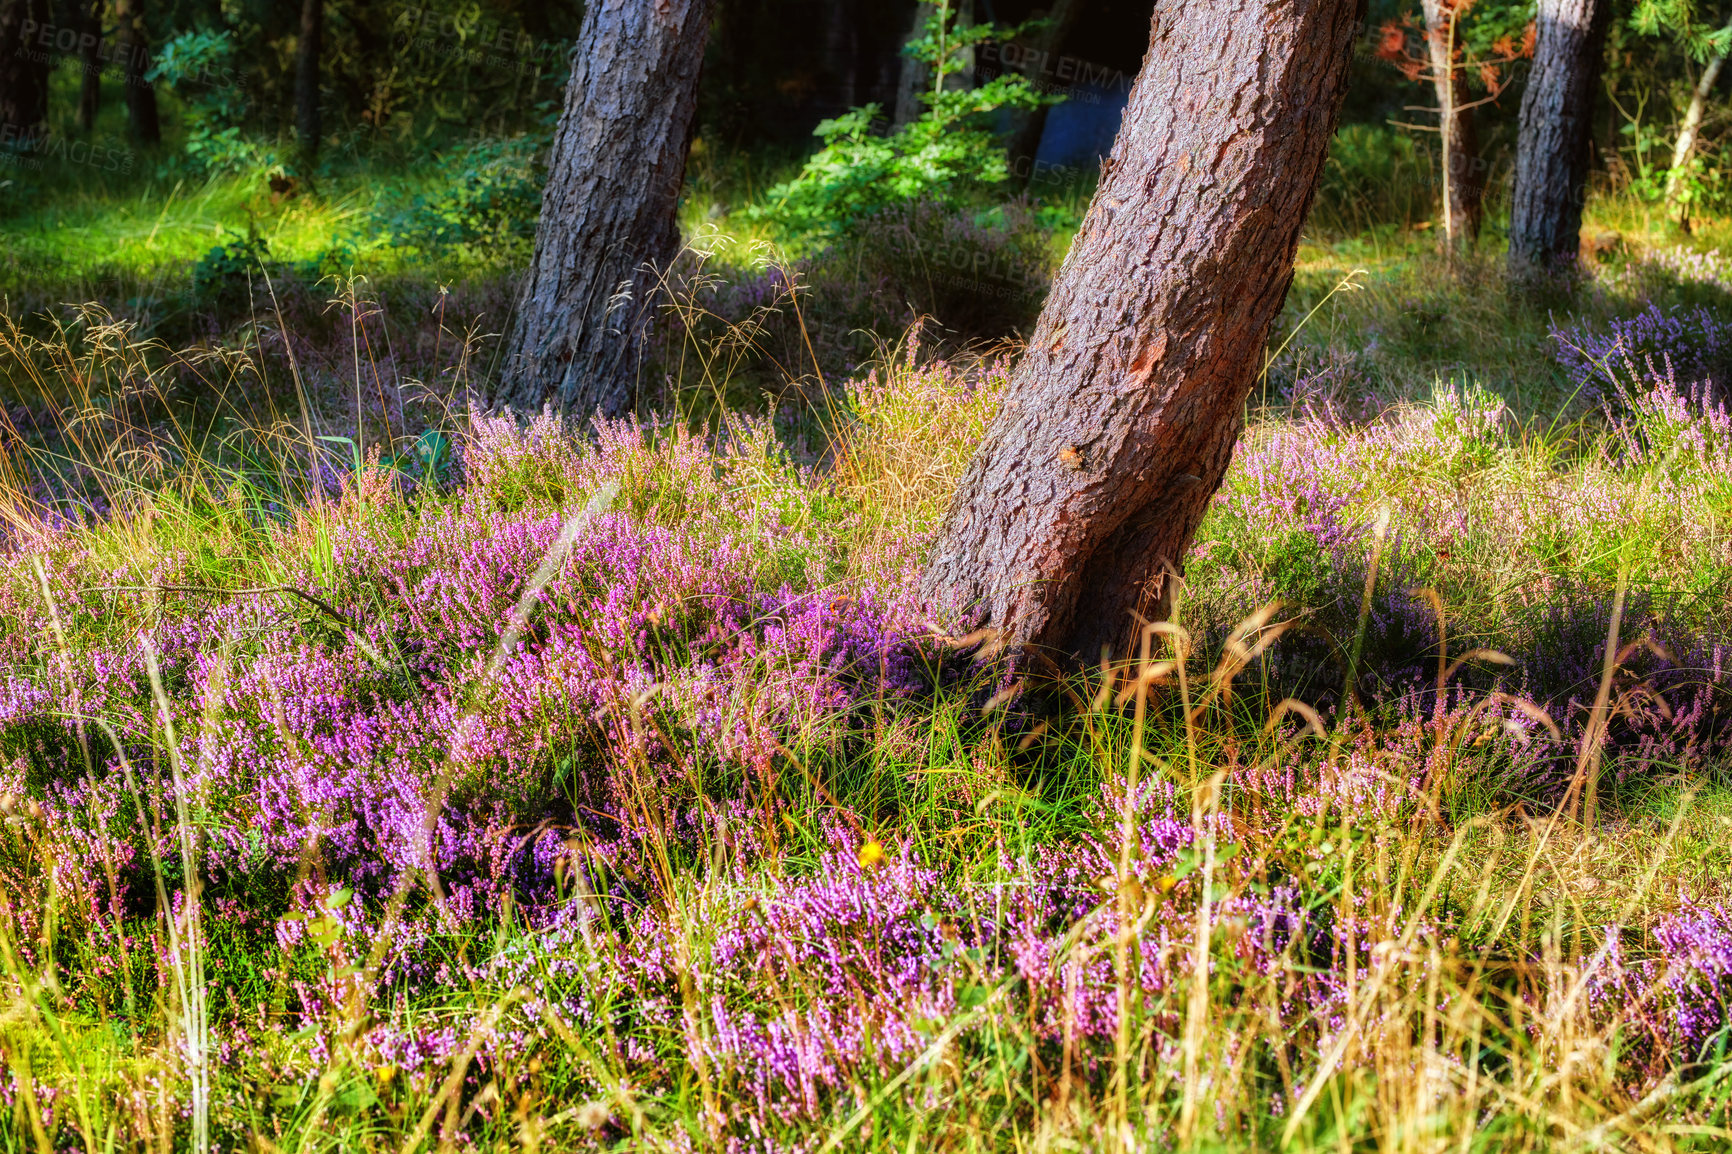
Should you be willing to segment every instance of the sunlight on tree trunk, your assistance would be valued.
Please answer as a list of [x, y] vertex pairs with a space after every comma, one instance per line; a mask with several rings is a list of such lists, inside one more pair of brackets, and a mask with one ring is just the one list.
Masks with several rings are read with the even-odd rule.
[[668, 262], [678, 252], [677, 208], [694, 121], [698, 79], [710, 22], [711, 0], [598, 0], [585, 11], [561, 120], [554, 139], [531, 267], [521, 297], [507, 361], [507, 384], [498, 400], [529, 412], [550, 401], [586, 416], [598, 409], [612, 417], [632, 411], [636, 401], [637, 339], [654, 276], [645, 267]]
[[1471, 247], [1479, 235], [1484, 188], [1484, 161], [1479, 157], [1475, 110], [1467, 99], [1466, 85], [1458, 59], [1458, 22], [1462, 5], [1451, 0], [1423, 0], [1430, 74], [1438, 102], [1443, 182], [1444, 243], [1450, 248]]
[[998, 630], [1003, 640], [1087, 663], [1107, 648], [1124, 655], [1141, 619], [1165, 618], [1191, 540], [1228, 466], [1271, 328], [1291, 282], [1298, 240], [1333, 134], [1363, 11], [1355, 0], [1181, 0], [1161, 7], [1151, 25], [1150, 46], [1097, 193], [1055, 283], [999, 413], [965, 475], [933, 551], [921, 588], [930, 601]]

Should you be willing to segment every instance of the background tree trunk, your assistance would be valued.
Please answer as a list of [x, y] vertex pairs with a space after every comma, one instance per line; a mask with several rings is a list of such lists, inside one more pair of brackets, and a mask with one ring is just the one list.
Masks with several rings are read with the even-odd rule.
[[823, 10], [824, 35], [821, 59], [825, 86], [826, 104], [844, 112], [860, 103], [857, 97], [860, 59], [858, 23], [855, 0], [826, 0]]
[[316, 158], [322, 133], [320, 111], [320, 69], [322, 42], [323, 0], [302, 0], [296, 51], [295, 86], [294, 90], [297, 144], [304, 159], [309, 162]]
[[[1042, 105], [1034, 110], [1011, 110], [1008, 155], [1013, 182], [1019, 186], [1026, 186], [1034, 170], [1034, 163], [1048, 118], [1048, 106]], [[1082, 11], [1082, 0], [1056, 0], [1046, 15], [1047, 24], [1019, 45], [1043, 64], [1051, 56], [1061, 52], [1068, 37]], [[1035, 64], [1036, 73], [1032, 78], [1038, 85], [1040, 64]]]
[[1155, 620], [1170, 612], [1171, 582], [1229, 462], [1270, 330], [1291, 282], [1297, 244], [1336, 123], [1362, 12], [1357, 0], [1170, 0], [1155, 11], [1148, 51], [1104, 175], [1004, 400], [955, 497], [924, 576], [923, 591], [935, 605], [968, 612], [1007, 639], [1088, 663], [1108, 647], [1123, 654], [1136, 629], [1134, 613]]
[[[1720, 53], [1713, 56], [1705, 65], [1692, 93], [1675, 145], [1667, 180], [1666, 195], [1667, 202], [1680, 224], [1688, 224], [1688, 205], [1682, 202], [1681, 191], [1686, 168], [1693, 156], [1708, 100], [1726, 61], [1726, 54]], [[1726, 28], [1732, 31], [1732, 22]]]
[[35, 133], [45, 123], [48, 107], [49, 49], [42, 48], [35, 40], [49, 20], [49, 0], [0, 0], [0, 145], [16, 146], [22, 139]]
[[[894, 126], [900, 127], [915, 120], [923, 110], [919, 97], [929, 89], [931, 84], [931, 71], [925, 63], [903, 52], [901, 60], [896, 99], [892, 120]], [[905, 44], [918, 39], [924, 34], [928, 20], [937, 12], [937, 4], [922, 1], [916, 5], [909, 33], [905, 39]]]
[[509, 383], [500, 400], [521, 410], [535, 409], [550, 400], [569, 410], [620, 415], [634, 408], [639, 322], [652, 281], [643, 271], [646, 264], [669, 261], [678, 250], [677, 208], [693, 124], [699, 75], [711, 12], [710, 0], [593, 0], [584, 14], [562, 117], [555, 136], [532, 262], [519, 304], [507, 362]]
[[1576, 261], [1589, 166], [1592, 123], [1611, 0], [1540, 0], [1535, 58], [1521, 105], [1509, 235], [1509, 260], [1512, 271], [1524, 273], [1542, 269], [1572, 267]]
[[123, 62], [126, 97], [130, 130], [133, 139], [142, 145], [153, 146], [159, 143], [161, 135], [156, 96], [153, 84], [145, 78], [150, 68], [150, 46], [144, 0], [116, 0], [117, 42]]
[[1460, 5], [1452, 0], [1422, 0], [1432, 78], [1438, 102], [1444, 172], [1444, 243], [1451, 247], [1471, 247], [1478, 237], [1482, 218], [1486, 163], [1480, 156], [1474, 108], [1470, 107], [1465, 79], [1457, 63], [1455, 50], [1460, 38], [1454, 21]]
[[101, 83], [103, 64], [102, 39], [103, 0], [77, 0], [75, 9], [80, 27], [80, 98], [78, 116], [80, 127], [87, 132], [93, 130], [100, 111]]

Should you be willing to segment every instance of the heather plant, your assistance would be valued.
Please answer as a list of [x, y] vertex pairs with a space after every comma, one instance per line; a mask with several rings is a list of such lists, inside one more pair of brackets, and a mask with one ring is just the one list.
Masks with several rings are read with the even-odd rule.
[[[821, 428], [728, 403], [749, 351], [802, 333], [800, 284], [730, 286], [718, 279], [662, 316], [674, 378], [718, 398], [657, 419], [601, 423], [464, 406], [476, 348], [455, 321], [425, 361], [456, 397], [420, 414], [451, 445], [445, 470], [407, 466], [421, 440], [364, 284], [339, 285], [337, 352], [274, 329], [249, 351], [167, 349], [118, 321], [0, 343], [0, 364], [35, 416], [0, 442], [7, 530], [0, 552], [0, 952], [8, 982], [0, 1133], [30, 1149], [184, 1147], [588, 1149], [1183, 1149], [1702, 1146], [1726, 1123], [1724, 1091], [1728, 671], [1725, 413], [1702, 389], [1640, 366], [1593, 423], [1556, 429], [1467, 372], [1370, 406], [1340, 382], [1296, 382], [1258, 410], [1186, 570], [1177, 615], [1134, 660], [1052, 682], [942, 628], [916, 594], [921, 552], [1005, 388], [1008, 360], [952, 355], [922, 327], [832, 388]], [[175, 387], [193, 371], [283, 400], [276, 423], [192, 424]], [[679, 309], [763, 291], [758, 328], [730, 330], [737, 308]]]

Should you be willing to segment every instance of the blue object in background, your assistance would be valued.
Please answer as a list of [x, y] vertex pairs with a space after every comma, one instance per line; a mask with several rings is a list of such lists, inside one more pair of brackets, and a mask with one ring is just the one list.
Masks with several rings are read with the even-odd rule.
[[1036, 156], [1038, 165], [1059, 166], [1096, 167], [1100, 158], [1110, 154], [1128, 99], [1128, 91], [1121, 86], [1106, 87], [1079, 82], [1069, 88], [1070, 95], [1065, 101], [1049, 108]]

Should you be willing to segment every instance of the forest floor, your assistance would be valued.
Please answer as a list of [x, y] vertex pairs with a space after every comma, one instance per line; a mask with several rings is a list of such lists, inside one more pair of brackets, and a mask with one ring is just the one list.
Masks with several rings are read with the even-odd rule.
[[1496, 248], [1448, 261], [1388, 184], [1328, 183], [1233, 468], [1187, 562], [1176, 625], [1140, 660], [1057, 683], [1011, 678], [991, 654], [953, 644], [914, 590], [924, 549], [1009, 380], [1017, 345], [1088, 198], [1083, 186], [960, 210], [918, 205], [826, 250], [782, 255], [737, 209], [764, 175], [698, 151], [684, 219], [692, 248], [670, 272], [646, 367], [668, 416], [633, 426], [481, 411], [526, 245], [523, 156], [502, 145], [427, 172], [364, 173], [316, 190], [138, 177], [0, 189], [0, 402], [0, 962], [1, 1139], [9, 1148], [440, 1149], [1440, 1150], [1721, 1149], [1731, 1134], [1732, 898], [1732, 262], [1716, 254], [1724, 223], [1677, 238], [1616, 196], [1591, 205], [1589, 276], [1516, 291], [1499, 276]]

